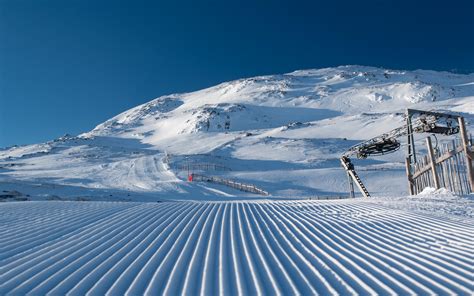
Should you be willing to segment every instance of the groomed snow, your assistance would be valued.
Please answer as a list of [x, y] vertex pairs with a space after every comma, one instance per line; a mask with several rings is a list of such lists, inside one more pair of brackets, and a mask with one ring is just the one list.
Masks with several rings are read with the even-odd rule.
[[[460, 222], [451, 214], [429, 213], [430, 205], [422, 211], [384, 199], [307, 201], [177, 202], [148, 203], [36, 201], [0, 203], [0, 295], [65, 295], [119, 295], [200, 294], [204, 295], [311, 294], [364, 294], [400, 294], [473, 295], [473, 281], [474, 219], [467, 214]], [[472, 207], [472, 201], [462, 199], [466, 207]], [[438, 199], [425, 196], [418, 199], [429, 199], [433, 204]], [[450, 204], [440, 201], [438, 206], [450, 208]]]
[[[455, 112], [465, 117], [470, 131], [474, 117], [474, 74], [463, 75], [430, 71], [399, 71], [360, 66], [344, 66], [236, 80], [191, 93], [164, 96], [124, 112], [79, 136], [66, 136], [45, 143], [0, 149], [0, 201], [29, 200], [24, 202], [0, 202], [0, 295], [142, 295], [196, 295], [318, 294], [363, 295], [473, 295], [474, 237], [473, 196], [457, 197], [444, 190], [427, 189], [416, 197], [406, 197], [407, 183], [404, 165], [404, 148], [392, 154], [355, 162], [357, 171], [374, 198], [315, 200], [348, 196], [347, 178], [338, 158], [350, 146], [401, 125], [405, 108]], [[195, 172], [253, 184], [269, 192], [267, 199], [210, 182], [186, 182], [187, 173]], [[415, 136], [419, 153], [423, 154], [424, 135]], [[201, 171], [193, 167], [208, 166], [226, 169]], [[440, 144], [451, 139], [439, 135], [436, 140]]]

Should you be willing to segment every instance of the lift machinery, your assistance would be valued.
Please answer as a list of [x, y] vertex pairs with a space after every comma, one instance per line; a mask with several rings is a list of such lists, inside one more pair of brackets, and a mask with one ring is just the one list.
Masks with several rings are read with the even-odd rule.
[[406, 124], [388, 132], [355, 145], [348, 149], [340, 158], [342, 164], [348, 175], [351, 197], [355, 197], [354, 190], [354, 183], [365, 198], [370, 196], [370, 194], [358, 175], [351, 160], [354, 156], [360, 159], [364, 159], [370, 156], [382, 155], [394, 152], [400, 149], [401, 145], [399, 139], [407, 135], [407, 146], [408, 148], [407, 155], [410, 166], [416, 162], [414, 138], [414, 133], [425, 133], [451, 135], [459, 132], [460, 128], [457, 120], [460, 116], [444, 113], [411, 109], [407, 109], [405, 113]]

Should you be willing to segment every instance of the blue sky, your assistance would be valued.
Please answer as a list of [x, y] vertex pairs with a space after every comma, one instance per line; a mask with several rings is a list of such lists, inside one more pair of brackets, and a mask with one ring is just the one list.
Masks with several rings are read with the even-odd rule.
[[125, 110], [164, 94], [192, 91], [241, 77], [288, 72], [299, 69], [355, 64], [401, 69], [416, 69], [453, 70], [461, 72], [474, 72], [474, 1], [296, 1], [179, 1], [27, 0], [0, 0], [0, 147], [45, 141], [56, 138], [66, 133], [77, 134], [91, 129], [96, 125]]

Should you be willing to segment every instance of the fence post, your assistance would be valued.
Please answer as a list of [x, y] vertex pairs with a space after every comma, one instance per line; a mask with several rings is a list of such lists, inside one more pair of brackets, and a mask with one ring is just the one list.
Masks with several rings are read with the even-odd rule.
[[468, 138], [466, 130], [464, 118], [459, 116], [458, 121], [460, 129], [463, 148], [464, 151], [467, 170], [467, 174], [469, 179], [469, 183], [471, 190], [470, 189], [471, 193], [474, 189], [474, 172], [472, 166], [472, 153], [469, 147], [468, 146]]
[[408, 157], [405, 158], [406, 172], [407, 176], [409, 185], [409, 193], [410, 195], [414, 195], [413, 181], [411, 172], [410, 163], [410, 158]]
[[439, 189], [440, 187], [439, 180], [436, 169], [436, 165], [434, 152], [432, 147], [431, 138], [429, 137], [426, 139], [429, 156], [434, 183], [436, 189]]

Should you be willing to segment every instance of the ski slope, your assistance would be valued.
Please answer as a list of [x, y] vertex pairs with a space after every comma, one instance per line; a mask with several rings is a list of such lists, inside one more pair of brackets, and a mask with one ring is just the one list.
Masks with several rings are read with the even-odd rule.
[[[56, 198], [71, 199], [154, 201], [167, 199], [192, 200], [213, 200], [232, 197], [236, 199], [252, 198], [241, 193], [210, 184], [190, 184], [185, 182], [187, 172], [175, 169], [186, 164], [212, 163], [229, 167], [227, 172], [197, 172], [253, 184], [269, 192], [275, 198], [305, 198], [317, 196], [343, 196], [347, 194], [346, 177], [339, 161], [340, 155], [353, 145], [404, 124], [403, 112], [408, 108], [456, 113], [465, 117], [470, 131], [474, 117], [474, 74], [459, 74], [423, 70], [409, 71], [360, 66], [341, 66], [333, 68], [302, 70], [289, 73], [240, 79], [193, 92], [165, 95], [125, 111], [78, 136], [66, 136], [44, 143], [0, 149], [0, 190], [19, 191], [34, 200]], [[356, 162], [357, 170], [372, 196], [401, 196], [407, 194], [404, 161], [405, 146], [397, 153]], [[426, 134], [414, 136], [422, 148]], [[163, 162], [166, 155], [170, 161]]]
[[[0, 295], [7, 295], [84, 295], [199, 294], [203, 295], [314, 294], [333, 294], [352, 295], [359, 294], [406, 295], [410, 294], [469, 295], [473, 294], [474, 234], [474, 221], [472, 215], [464, 216], [461, 221], [454, 220], [452, 215], [421, 212], [408, 207], [396, 208], [387, 200], [357, 200], [301, 201], [171, 202], [152, 203], [112, 202], [68, 202], [56, 201], [0, 203]], [[461, 200], [466, 208], [472, 208], [472, 200]], [[441, 203], [441, 207], [449, 209], [450, 203]]]

